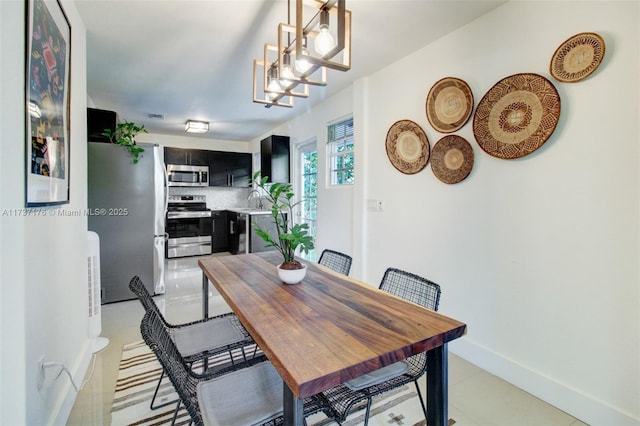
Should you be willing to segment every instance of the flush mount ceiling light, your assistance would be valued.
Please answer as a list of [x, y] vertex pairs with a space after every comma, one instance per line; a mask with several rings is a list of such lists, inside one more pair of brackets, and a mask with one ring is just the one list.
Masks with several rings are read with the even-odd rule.
[[[278, 45], [264, 44], [264, 60], [254, 60], [253, 91], [253, 102], [262, 103], [267, 107], [276, 106], [293, 107], [293, 97], [309, 97], [309, 85], [323, 86], [327, 85], [327, 68], [343, 71], [349, 70], [351, 66], [351, 12], [346, 9], [346, 0], [305, 0], [313, 5], [316, 11], [315, 15], [304, 24], [305, 20], [303, 0], [295, 0], [296, 8], [295, 12], [296, 24], [291, 26], [291, 0], [288, 0], [288, 24], [278, 24]], [[300, 85], [302, 89], [295, 90]]]
[[204, 133], [208, 131], [209, 129], [209, 122], [191, 120], [187, 120], [185, 124], [185, 132], [194, 133]]

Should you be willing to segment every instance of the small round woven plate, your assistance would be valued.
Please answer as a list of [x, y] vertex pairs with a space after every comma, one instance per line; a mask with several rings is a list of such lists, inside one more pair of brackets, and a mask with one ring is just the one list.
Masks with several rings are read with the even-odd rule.
[[603, 39], [598, 34], [586, 32], [574, 35], [565, 41], [557, 48], [552, 57], [550, 64], [550, 74], [557, 80], [563, 82], [576, 82], [584, 79], [594, 72], [603, 60], [605, 52], [605, 44]]
[[474, 116], [473, 125], [473, 133], [480, 147], [491, 156], [504, 159], [513, 159], [525, 156], [540, 148], [548, 139], [556, 128], [560, 115], [560, 98], [557, 91], [551, 82], [541, 75], [528, 73], [511, 75], [503, 79], [494, 85], [484, 96], [479, 103]]
[[439, 140], [435, 145], [431, 153], [431, 168], [436, 177], [443, 182], [449, 184], [459, 183], [469, 175], [473, 167], [474, 161], [474, 155], [472, 147], [466, 139], [456, 135], [448, 135]]
[[460, 79], [452, 77], [448, 77], [442, 79], [435, 83], [428, 93], [426, 103], [426, 115], [431, 125], [438, 131], [442, 133], [451, 133], [461, 128], [470, 118], [473, 108], [474, 101], [472, 92], [467, 83]]
[[430, 154], [430, 146], [425, 132], [419, 125], [410, 120], [400, 120], [393, 124], [387, 133], [386, 142], [386, 151], [389, 159], [393, 166], [401, 172], [407, 174], [414, 174], [419, 172], [427, 165]]

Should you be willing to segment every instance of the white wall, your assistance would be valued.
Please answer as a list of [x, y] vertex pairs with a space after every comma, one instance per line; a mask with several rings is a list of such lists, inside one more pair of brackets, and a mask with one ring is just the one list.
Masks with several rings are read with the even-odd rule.
[[[365, 177], [366, 191], [361, 198], [385, 200], [384, 213], [362, 213], [368, 221], [362, 244], [366, 249], [365, 280], [378, 283], [386, 267], [393, 265], [421, 274], [443, 285], [441, 312], [468, 323], [468, 336], [449, 346], [451, 350], [590, 424], [638, 424], [640, 420], [640, 382], [638, 237], [639, 201], [638, 155], [639, 79], [639, 2], [562, 2], [511, 2], [368, 78], [366, 94], [370, 100], [362, 119], [369, 137], [362, 142], [368, 145]], [[548, 65], [557, 46], [570, 36], [587, 30], [602, 34], [606, 43], [606, 59], [594, 75], [581, 82], [566, 85], [553, 80], [562, 100], [562, 115], [555, 133], [541, 149], [520, 160], [501, 160], [485, 154], [474, 140], [471, 121], [457, 133], [471, 142], [475, 152], [475, 167], [465, 182], [446, 186], [432, 174], [430, 166], [414, 176], [397, 173], [385, 155], [385, 137], [389, 128], [396, 120], [409, 119], [424, 127], [432, 147], [442, 136], [427, 123], [424, 102], [433, 83], [448, 75], [464, 79], [474, 91], [475, 103], [500, 79], [519, 72], [536, 72], [549, 78]]]
[[[356, 142], [356, 183], [351, 191], [334, 191], [324, 187], [319, 191], [319, 246], [336, 246], [354, 254], [354, 275], [376, 285], [389, 265], [423, 275], [443, 285], [441, 312], [468, 323], [468, 335], [449, 345], [450, 350], [588, 423], [605, 425], [640, 424], [640, 398], [639, 155], [639, 43], [640, 5], [637, 1], [617, 2], [568, 1], [536, 2], [515, 1], [507, 4], [384, 69], [356, 82], [354, 86], [271, 132], [291, 136], [294, 142], [317, 136], [321, 148], [327, 122], [346, 114], [354, 114]], [[424, 128], [432, 146], [443, 136], [429, 125], [425, 112], [426, 95], [435, 82], [447, 76], [462, 78], [472, 87], [476, 106], [484, 94], [500, 79], [521, 72], [535, 72], [552, 80], [562, 101], [561, 119], [552, 137], [536, 152], [518, 160], [499, 160], [481, 151], [472, 133], [472, 119], [457, 133], [473, 145], [476, 165], [467, 180], [448, 186], [434, 176], [429, 166], [414, 176], [397, 172], [386, 157], [385, 140], [389, 128], [396, 120], [411, 119]], [[598, 32], [606, 41], [606, 56], [597, 72], [582, 82], [567, 84], [551, 79], [548, 69], [554, 50], [568, 37], [583, 31]], [[384, 212], [367, 212], [366, 199], [384, 200]], [[319, 164], [325, 164], [326, 157], [320, 148]]]
[[64, 373], [56, 379], [56, 368], [48, 370], [44, 389], [39, 392], [36, 387], [37, 363], [42, 355], [48, 361], [63, 362], [71, 372], [77, 384], [81, 383], [90, 360], [88, 334], [86, 217], [57, 216], [54, 212], [83, 210], [87, 206], [86, 143], [86, 40], [84, 26], [73, 3], [63, 0], [63, 5], [72, 26], [70, 144], [70, 203], [57, 209], [46, 209], [53, 215], [30, 217], [7, 213], [24, 207], [25, 145], [25, 43], [25, 1], [0, 1], [1, 60], [0, 187], [0, 228], [2, 235], [0, 246], [0, 337], [1, 341], [0, 376], [0, 424], [7, 425], [65, 423], [76, 395]]

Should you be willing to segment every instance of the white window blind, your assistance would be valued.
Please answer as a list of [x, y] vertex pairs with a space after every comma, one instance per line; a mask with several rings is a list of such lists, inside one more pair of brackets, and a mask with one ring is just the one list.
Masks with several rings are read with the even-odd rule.
[[329, 125], [328, 130], [329, 172], [331, 178], [330, 185], [346, 185], [354, 183], [354, 155], [353, 118], [349, 118]]

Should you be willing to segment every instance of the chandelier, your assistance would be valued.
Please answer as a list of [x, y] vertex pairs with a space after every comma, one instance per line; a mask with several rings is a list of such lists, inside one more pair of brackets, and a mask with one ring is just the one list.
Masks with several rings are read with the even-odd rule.
[[327, 69], [346, 71], [351, 68], [351, 12], [345, 8], [345, 0], [314, 0], [315, 13], [309, 20], [305, 20], [303, 0], [295, 0], [295, 25], [291, 25], [291, 0], [288, 0], [288, 22], [278, 24], [277, 45], [268, 43], [264, 45], [263, 58], [253, 60], [253, 102], [264, 104], [268, 108], [272, 106], [293, 107], [293, 101], [295, 97], [305, 98], [309, 96], [309, 86], [325, 86], [327, 82]]

